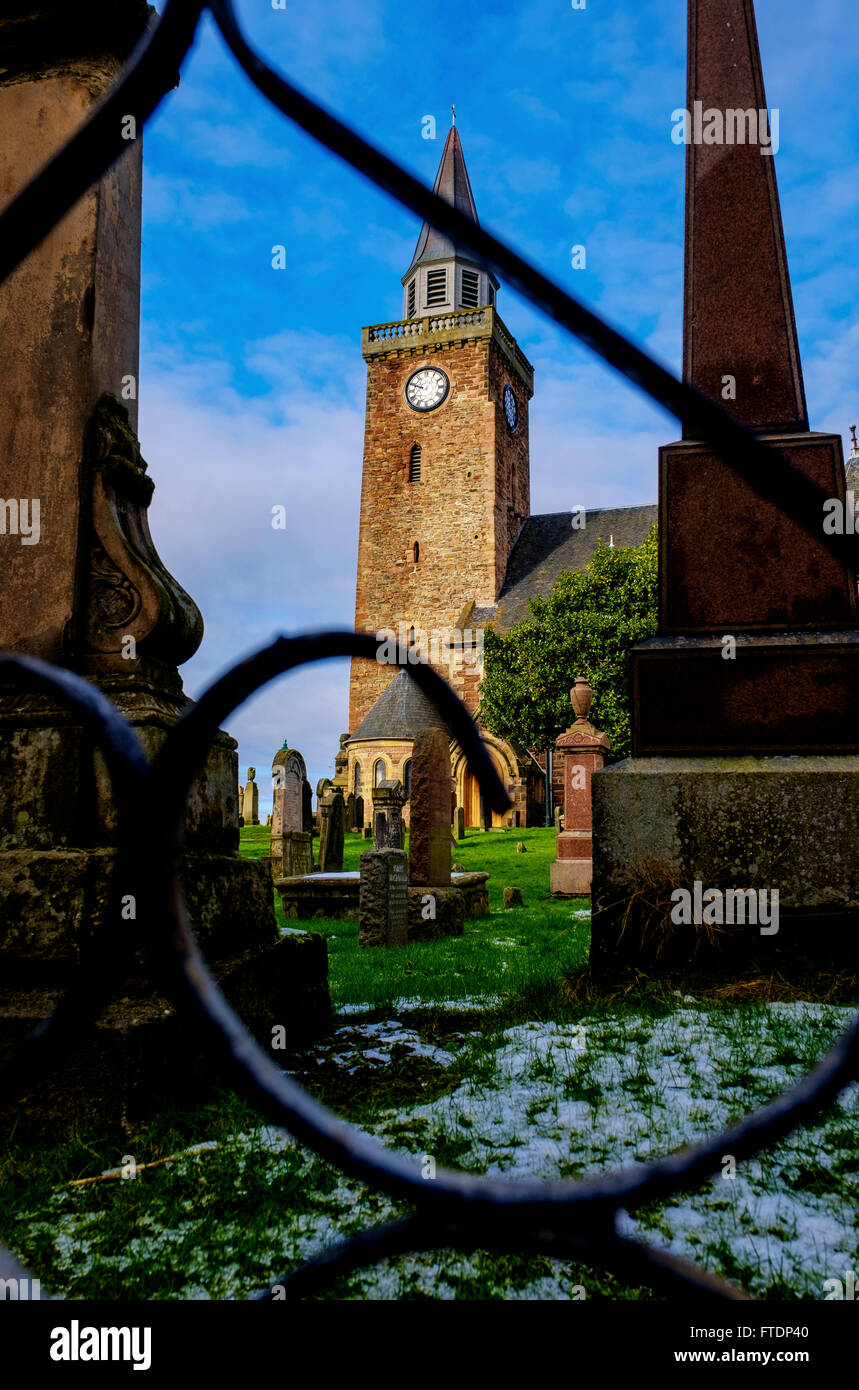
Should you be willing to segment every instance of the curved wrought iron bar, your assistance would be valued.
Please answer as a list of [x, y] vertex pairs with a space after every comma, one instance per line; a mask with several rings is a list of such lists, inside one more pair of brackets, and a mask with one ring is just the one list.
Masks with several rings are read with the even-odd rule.
[[330, 1284], [333, 1279], [400, 1255], [447, 1250], [468, 1254], [484, 1251], [544, 1256], [559, 1261], [579, 1261], [634, 1282], [640, 1280], [655, 1289], [695, 1298], [724, 1301], [748, 1301], [748, 1296], [736, 1287], [678, 1257], [609, 1231], [604, 1237], [570, 1236], [543, 1230], [499, 1231], [497, 1227], [429, 1224], [419, 1215], [395, 1221], [332, 1244], [296, 1269], [276, 1280], [268, 1290], [256, 1296], [256, 1301], [280, 1301], [292, 1299], [309, 1298]]
[[[813, 1072], [790, 1091], [726, 1132], [668, 1157], [587, 1180], [511, 1181], [440, 1170], [431, 1184], [423, 1181], [415, 1164], [345, 1123], [317, 1102], [273, 1063], [227, 1004], [206, 971], [186, 919], [171, 867], [180, 852], [182, 813], [190, 787], [220, 722], [263, 682], [308, 660], [348, 654], [375, 656], [376, 642], [371, 636], [348, 633], [322, 633], [310, 638], [280, 639], [224, 675], [176, 725], [157, 756], [148, 788], [152, 809], [147, 856], [152, 869], [146, 918], [152, 925], [152, 941], [168, 991], [182, 1008], [194, 1011], [211, 1042], [232, 1068], [236, 1084], [260, 1110], [324, 1159], [335, 1163], [347, 1174], [380, 1187], [390, 1195], [447, 1212], [448, 1223], [467, 1210], [471, 1220], [498, 1221], [501, 1215], [520, 1230], [550, 1220], [558, 1231], [569, 1223], [604, 1220], [620, 1206], [630, 1208], [718, 1172], [726, 1150], [739, 1159], [750, 1157], [818, 1111], [851, 1080], [859, 1068], [859, 1018]], [[431, 698], [443, 683], [428, 666], [410, 668]], [[462, 706], [466, 727], [457, 731], [467, 755], [478, 732]], [[450, 709], [459, 703], [449, 689], [444, 696]]]
[[98, 1019], [121, 970], [127, 965], [134, 944], [128, 924], [118, 911], [119, 883], [131, 882], [135, 837], [133, 827], [139, 801], [139, 791], [148, 772], [148, 759], [139, 738], [117, 708], [99, 689], [73, 672], [52, 666], [36, 658], [10, 653], [0, 653], [0, 679], [5, 683], [10, 680], [58, 699], [78, 716], [103, 755], [112, 786], [119, 830], [116, 871], [112, 877], [107, 914], [112, 929], [101, 934], [85, 960], [79, 961], [71, 982], [53, 1011], [0, 1069], [0, 1100], [11, 1099], [60, 1060], [68, 1060], [68, 1047], [80, 1032]]
[[465, 216], [344, 123], [270, 68], [248, 43], [236, 19], [232, 0], [210, 0], [209, 6], [227, 45], [260, 93], [321, 144], [394, 198], [461, 244], [538, 309], [572, 333], [592, 351], [682, 422], [686, 431], [710, 443], [729, 466], [742, 476], [760, 497], [775, 503], [848, 566], [859, 566], [859, 540], [822, 534], [823, 506], [827, 494], [776, 448], [761, 443], [753, 432], [694, 387], [683, 382], [503, 242]]

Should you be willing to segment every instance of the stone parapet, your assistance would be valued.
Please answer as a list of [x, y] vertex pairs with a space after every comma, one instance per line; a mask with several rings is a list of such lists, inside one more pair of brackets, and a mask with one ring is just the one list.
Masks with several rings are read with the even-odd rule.
[[533, 395], [534, 370], [495, 309], [487, 307], [454, 311], [368, 326], [362, 329], [362, 355], [366, 361], [379, 356], [424, 353], [477, 338], [491, 338], [516, 371], [529, 393]]

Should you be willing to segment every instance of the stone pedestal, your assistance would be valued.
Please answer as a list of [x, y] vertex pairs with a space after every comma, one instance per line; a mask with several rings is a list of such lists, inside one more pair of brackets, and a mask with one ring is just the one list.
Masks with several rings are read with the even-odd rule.
[[388, 849], [361, 854], [358, 946], [405, 946], [408, 942], [408, 907], [406, 857], [402, 850]]
[[570, 896], [589, 896], [591, 888], [593, 846], [592, 839], [592, 778], [603, 766], [605, 753], [610, 747], [608, 737], [593, 726], [587, 718], [594, 693], [584, 678], [577, 678], [570, 694], [573, 707], [578, 717], [569, 730], [556, 741], [556, 754], [563, 759], [564, 793], [564, 830], [557, 835], [557, 858], [550, 867], [550, 886], [553, 895]]

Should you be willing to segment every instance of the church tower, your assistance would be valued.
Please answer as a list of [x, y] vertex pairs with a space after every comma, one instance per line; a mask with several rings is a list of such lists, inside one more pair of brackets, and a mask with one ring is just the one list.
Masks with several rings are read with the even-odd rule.
[[[533, 369], [495, 310], [498, 281], [447, 236], [424, 223], [410, 266], [403, 277], [403, 319], [363, 328], [362, 351], [368, 373], [356, 597], [355, 628], [361, 631], [435, 632], [481, 626], [480, 610], [492, 610], [502, 587], [512, 546], [530, 510], [528, 407], [533, 391]], [[436, 192], [476, 222], [477, 214], [456, 124], [448, 133], [434, 187]], [[356, 660], [351, 671], [349, 729], [354, 734], [399, 669]], [[467, 668], [444, 673], [474, 711], [480, 673]]]

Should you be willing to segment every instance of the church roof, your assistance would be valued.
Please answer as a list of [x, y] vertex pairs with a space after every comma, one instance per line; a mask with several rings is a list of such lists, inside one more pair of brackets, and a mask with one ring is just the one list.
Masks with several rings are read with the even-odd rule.
[[404, 668], [388, 686], [372, 707], [356, 731], [351, 737], [350, 742], [379, 739], [414, 739], [421, 730], [427, 728], [439, 728], [448, 733], [447, 726], [435, 707]]
[[654, 504], [626, 508], [590, 510], [585, 513], [585, 528], [573, 529], [571, 512], [531, 516], [523, 524], [509, 557], [504, 583], [496, 605], [497, 628], [505, 632], [516, 623], [530, 616], [528, 600], [535, 597], [547, 597], [562, 572], [583, 569], [589, 562], [601, 538], [608, 545], [612, 540], [615, 547], [641, 545], [658, 517], [658, 506]]
[[[432, 190], [474, 222], [479, 222], [458, 131], [454, 124], [448, 133], [434, 185]], [[456, 245], [448, 235], [437, 230], [425, 221], [421, 230], [411, 264], [403, 280], [412, 274], [418, 264], [454, 258], [458, 254]]]

